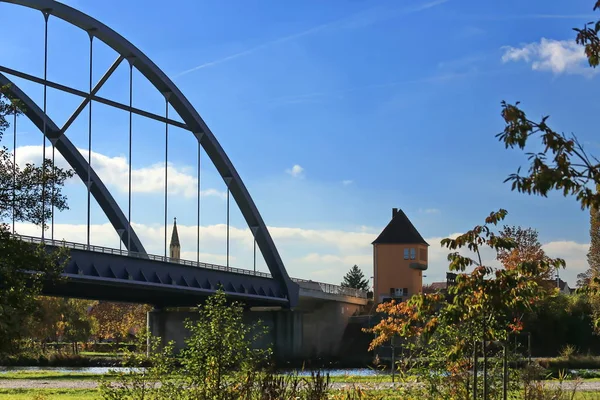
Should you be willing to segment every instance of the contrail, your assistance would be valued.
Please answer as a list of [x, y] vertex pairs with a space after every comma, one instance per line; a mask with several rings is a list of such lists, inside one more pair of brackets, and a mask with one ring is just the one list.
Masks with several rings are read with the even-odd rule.
[[198, 70], [204, 68], [216, 65], [241, 57], [248, 55], [267, 47], [277, 44], [283, 43], [288, 41], [315, 33], [337, 23], [337, 21], [325, 24], [294, 34], [287, 36], [268, 42], [262, 44], [247, 50], [216, 60], [202, 64], [177, 74], [175, 77], [179, 77]]
[[[363, 16], [367, 12], [363, 12], [314, 27], [307, 30], [273, 40], [254, 47], [213, 61], [207, 62], [182, 72], [173, 77], [176, 78], [204, 68], [214, 66], [220, 64], [242, 57], [246, 56], [265, 48], [302, 37], [314, 34], [318, 32], [342, 23], [351, 21], [357, 17]], [[401, 10], [399, 14], [409, 14], [425, 10], [445, 3], [451, 0], [435, 0], [415, 7]], [[363, 23], [372, 23], [380, 19], [391, 17], [394, 13], [388, 11], [382, 15], [374, 17], [367, 21], [363, 21]]]

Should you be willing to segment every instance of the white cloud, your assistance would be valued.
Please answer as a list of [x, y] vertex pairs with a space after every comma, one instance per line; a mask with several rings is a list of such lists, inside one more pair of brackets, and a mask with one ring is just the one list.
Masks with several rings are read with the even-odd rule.
[[348, 186], [352, 184], [353, 182], [353, 180], [343, 180], [342, 183], [344, 186]]
[[523, 61], [531, 65], [532, 69], [536, 71], [550, 71], [554, 74], [577, 74], [590, 76], [595, 71], [586, 65], [586, 57], [584, 52], [584, 48], [573, 41], [565, 40], [561, 41], [550, 39], [542, 38], [539, 43], [535, 42], [527, 44], [522, 47], [515, 47], [507, 46], [503, 47], [504, 53], [501, 60], [505, 63], [512, 62]]
[[[128, 160], [123, 156], [112, 157], [92, 151], [92, 167], [107, 186], [114, 187], [124, 193], [128, 193]], [[164, 163], [157, 163], [148, 166], [132, 169], [132, 193], [164, 193]], [[168, 188], [169, 194], [181, 195], [192, 198], [196, 197], [197, 187], [197, 178], [192, 173], [192, 168], [186, 167], [177, 167], [169, 162], [168, 167]], [[42, 146], [23, 146], [17, 148], [17, 162], [20, 166], [29, 163], [41, 163]], [[211, 196], [226, 199], [226, 193], [212, 188], [201, 190], [201, 196]], [[68, 164], [57, 151], [56, 153], [55, 165], [65, 168], [69, 168]], [[87, 149], [78, 149], [87, 160], [88, 154]], [[50, 156], [49, 149], [46, 148], [46, 157]]]
[[304, 168], [297, 164], [296, 164], [290, 169], [286, 169], [286, 171], [284, 171], [293, 177], [297, 178], [301, 178], [304, 177]]

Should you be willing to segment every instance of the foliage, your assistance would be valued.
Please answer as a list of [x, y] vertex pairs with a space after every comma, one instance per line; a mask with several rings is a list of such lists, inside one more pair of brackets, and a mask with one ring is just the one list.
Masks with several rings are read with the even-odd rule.
[[[597, 353], [600, 349], [600, 338], [594, 334], [592, 306], [589, 296], [579, 293], [572, 295], [559, 294], [555, 296], [548, 296], [538, 303], [531, 312], [526, 314], [523, 320], [524, 331], [531, 334], [531, 350], [534, 357], [556, 356], [558, 351], [567, 346], [575, 348], [577, 352], [588, 353], [586, 352]], [[522, 336], [519, 341], [526, 346], [526, 337]]]
[[[539, 136], [544, 150], [537, 153], [531, 152], [527, 153], [530, 163], [527, 175], [520, 175], [520, 168], [516, 173], [509, 176], [506, 181], [512, 181], [512, 189], [521, 192], [546, 196], [553, 190], [562, 191], [564, 196], [571, 195], [575, 196], [582, 208], [600, 208], [600, 193], [596, 190], [596, 185], [600, 184], [600, 164], [597, 158], [589, 156], [576, 136], [560, 134], [551, 129], [547, 123], [549, 117], [545, 116], [538, 122], [528, 119], [525, 112], [519, 108], [519, 102], [512, 104], [503, 101], [501, 114], [506, 124], [504, 131], [496, 135], [506, 148], [517, 148], [524, 150], [532, 137]], [[589, 65], [594, 68], [599, 65], [600, 39], [598, 35], [600, 30], [600, 21], [587, 24], [581, 29], [574, 29], [577, 33], [576, 42], [584, 46]], [[594, 4], [594, 10], [600, 9], [600, 0]]]
[[576, 286], [578, 289], [582, 289], [588, 287], [591, 283], [593, 278], [592, 277], [592, 272], [591, 268], [588, 268], [587, 270], [581, 273], [578, 273], [577, 276]]
[[[51, 160], [47, 159], [39, 166], [29, 163], [23, 168], [13, 162], [13, 156], [4, 145], [0, 150], [0, 220], [9, 220], [13, 218], [19, 222], [30, 222], [42, 226], [51, 216], [54, 208], [59, 211], [68, 209], [66, 198], [62, 192], [62, 187], [67, 179], [73, 176], [73, 172], [53, 166]], [[0, 87], [0, 142], [4, 131], [9, 125], [11, 116], [20, 114], [20, 104], [7, 98], [8, 87]]]
[[[27, 316], [35, 310], [35, 296], [41, 292], [43, 286], [57, 280], [67, 255], [65, 249], [49, 252], [42, 246], [35, 246], [21, 241], [12, 236], [7, 224], [0, 224], [0, 302], [0, 354], [18, 351], [20, 339], [23, 335], [24, 323]], [[62, 210], [67, 208], [66, 198], [61, 194], [61, 189], [66, 179], [72, 176], [72, 172], [52, 167], [50, 160], [44, 160], [42, 166], [27, 164], [23, 169], [13, 163], [11, 154], [5, 146], [0, 151], [0, 220], [14, 219], [16, 221], [42, 224], [51, 217], [53, 209]], [[7, 98], [8, 87], [0, 87], [0, 142], [4, 131], [9, 125], [11, 117], [20, 114], [20, 104]], [[46, 201], [41, 201], [43, 192], [54, 194]]]
[[[522, 262], [539, 262], [545, 260], [547, 257], [538, 238], [538, 231], [532, 228], [523, 228], [519, 226], [507, 226], [505, 225], [500, 233], [501, 237], [513, 240], [515, 246], [511, 250], [500, 248], [498, 249], [497, 258], [506, 269], [513, 269]], [[539, 277], [538, 284], [542, 284], [545, 281], [553, 279], [554, 273], [553, 269], [548, 269], [545, 274]]]
[[94, 334], [101, 339], [109, 339], [118, 341], [122, 341], [131, 334], [136, 334], [143, 331], [146, 325], [146, 316], [151, 307], [147, 305], [139, 304], [132, 304], [108, 302], [97, 302], [92, 307], [89, 316], [96, 320], [97, 326]]
[[363, 271], [355, 264], [344, 277], [344, 279], [340, 286], [344, 287], [353, 288], [365, 291], [369, 291], [369, 281], [365, 277]]
[[[511, 104], [503, 101], [501, 114], [506, 124], [503, 132], [496, 135], [506, 148], [525, 150], [538, 137], [544, 150], [536, 152], [527, 152], [529, 166], [526, 173], [522, 175], [520, 168], [505, 180], [512, 182], [512, 189], [523, 193], [540, 195], [546, 197], [551, 191], [559, 191], [565, 196], [573, 196], [579, 203], [582, 209], [589, 208], [591, 216], [591, 234], [592, 246], [588, 255], [591, 270], [578, 276], [578, 284], [583, 287], [590, 286], [588, 291], [593, 300], [597, 324], [600, 319], [600, 296], [597, 292], [600, 287], [600, 278], [597, 274], [598, 264], [598, 221], [597, 212], [600, 208], [600, 163], [598, 159], [587, 154], [582, 144], [575, 135], [567, 135], [554, 131], [548, 124], [549, 116], [544, 116], [539, 122], [529, 119], [518, 102]], [[576, 42], [585, 47], [585, 52], [590, 66], [594, 68], [599, 65], [600, 39], [600, 21], [587, 23], [582, 29], [576, 29]], [[593, 10], [600, 10], [600, 1], [596, 1]], [[534, 147], [540, 146], [537, 142]]]
[[199, 306], [196, 321], [185, 321], [190, 335], [185, 341], [186, 346], [176, 357], [173, 342], [160, 347], [160, 339], [148, 337], [148, 357], [139, 354], [128, 352], [126, 365], [134, 368], [150, 364], [149, 368], [118, 374], [118, 385], [103, 382], [101, 391], [104, 399], [168, 399], [172, 398], [187, 399], [235, 399], [244, 398], [255, 389], [253, 384], [258, 379], [260, 363], [267, 361], [271, 350], [254, 349], [251, 345], [265, 333], [259, 324], [246, 325], [243, 320], [243, 306], [238, 303], [229, 303], [223, 290], [219, 290], [216, 294], [208, 298], [205, 304]]
[[35, 297], [41, 292], [43, 286], [58, 281], [68, 254], [64, 249], [49, 252], [42, 246], [36, 246], [14, 238], [5, 225], [0, 225], [0, 284], [2, 288], [0, 292], [0, 354], [14, 352], [19, 350], [20, 340], [25, 334], [25, 322], [29, 314], [35, 312], [37, 305]]
[[37, 297], [37, 306], [35, 311], [30, 317], [27, 332], [28, 337], [43, 343], [51, 341], [85, 342], [92, 336], [96, 329], [96, 320], [89, 315], [89, 309], [94, 305], [95, 301], [42, 296]]
[[[585, 47], [585, 53], [588, 59], [589, 65], [592, 67], [597, 67], [600, 63], [600, 39], [598, 35], [600, 31], [600, 21], [587, 23], [582, 29], [574, 29], [577, 33], [576, 42]], [[600, 9], [600, 0], [595, 3], [593, 10]]]
[[[442, 239], [442, 245], [453, 251], [448, 257], [450, 270], [458, 272], [455, 284], [449, 287], [447, 297], [441, 293], [418, 294], [401, 303], [392, 302], [380, 304], [377, 311], [386, 315], [371, 331], [377, 335], [371, 344], [370, 350], [385, 344], [395, 337], [400, 337], [405, 347], [419, 360], [428, 359], [426, 367], [416, 368], [416, 372], [428, 386], [430, 398], [462, 398], [468, 391], [469, 370], [473, 367], [470, 358], [477, 343], [487, 342], [507, 343], [509, 335], [521, 332], [523, 315], [528, 312], [549, 293], [534, 278], [545, 275], [548, 270], [564, 266], [564, 260], [545, 257], [543, 259], [515, 261], [510, 269], [494, 269], [484, 265], [481, 256], [481, 250], [485, 245], [498, 253], [512, 251], [517, 245], [514, 239], [493, 231], [492, 227], [497, 225], [508, 213], [503, 209], [489, 215], [483, 225], [479, 225], [454, 239]], [[465, 248], [475, 253], [476, 259], [460, 254]], [[474, 266], [470, 274], [465, 271]]]
[[[600, 277], [600, 209], [596, 207], [590, 207], [590, 247], [587, 256], [589, 267], [589, 269], [584, 277], [586, 284], [581, 286], [588, 286], [592, 278]], [[597, 185], [597, 191], [600, 191], [600, 185]]]
[[260, 322], [253, 325], [246, 325], [243, 320], [243, 305], [236, 302], [229, 304], [223, 291], [219, 291], [209, 298], [204, 306], [200, 307], [197, 322], [187, 321], [186, 326], [190, 331], [191, 335], [186, 341], [186, 347], [181, 353], [182, 370], [185, 376], [186, 386], [195, 387], [195, 395], [191, 398], [211, 398], [216, 393], [224, 393], [224, 398], [228, 398], [236, 393], [237, 387], [240, 381], [238, 374], [246, 374], [254, 369], [261, 363], [266, 361], [271, 353], [270, 349], [265, 350], [252, 348], [252, 344], [267, 332], [264, 328], [260, 326]]

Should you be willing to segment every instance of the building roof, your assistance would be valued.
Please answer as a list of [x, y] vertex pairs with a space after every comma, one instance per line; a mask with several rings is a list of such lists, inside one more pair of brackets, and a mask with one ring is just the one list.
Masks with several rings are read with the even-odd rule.
[[180, 243], [177, 228], [176, 222], [176, 218], [174, 218], [174, 222], [171, 239], [170, 246], [180, 246]]
[[423, 244], [429, 246], [429, 245], [423, 238], [402, 210], [394, 208], [392, 210], [392, 219], [372, 244]]
[[432, 289], [435, 290], [443, 290], [447, 289], [447, 282], [433, 282], [428, 286]]

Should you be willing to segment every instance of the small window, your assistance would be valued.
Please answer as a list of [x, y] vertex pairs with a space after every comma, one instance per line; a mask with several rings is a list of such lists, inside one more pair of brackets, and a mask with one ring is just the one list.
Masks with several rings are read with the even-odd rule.
[[403, 290], [403, 294], [404, 296], [408, 296], [408, 288], [404, 288]]
[[404, 250], [404, 259], [407, 260], [409, 259], [409, 250], [410, 249], [406, 248]]
[[411, 248], [410, 251], [410, 259], [412, 260], [416, 259], [416, 250], [415, 248]]
[[396, 288], [395, 291], [394, 296], [397, 297], [402, 297], [404, 294], [403, 289], [399, 288]]

